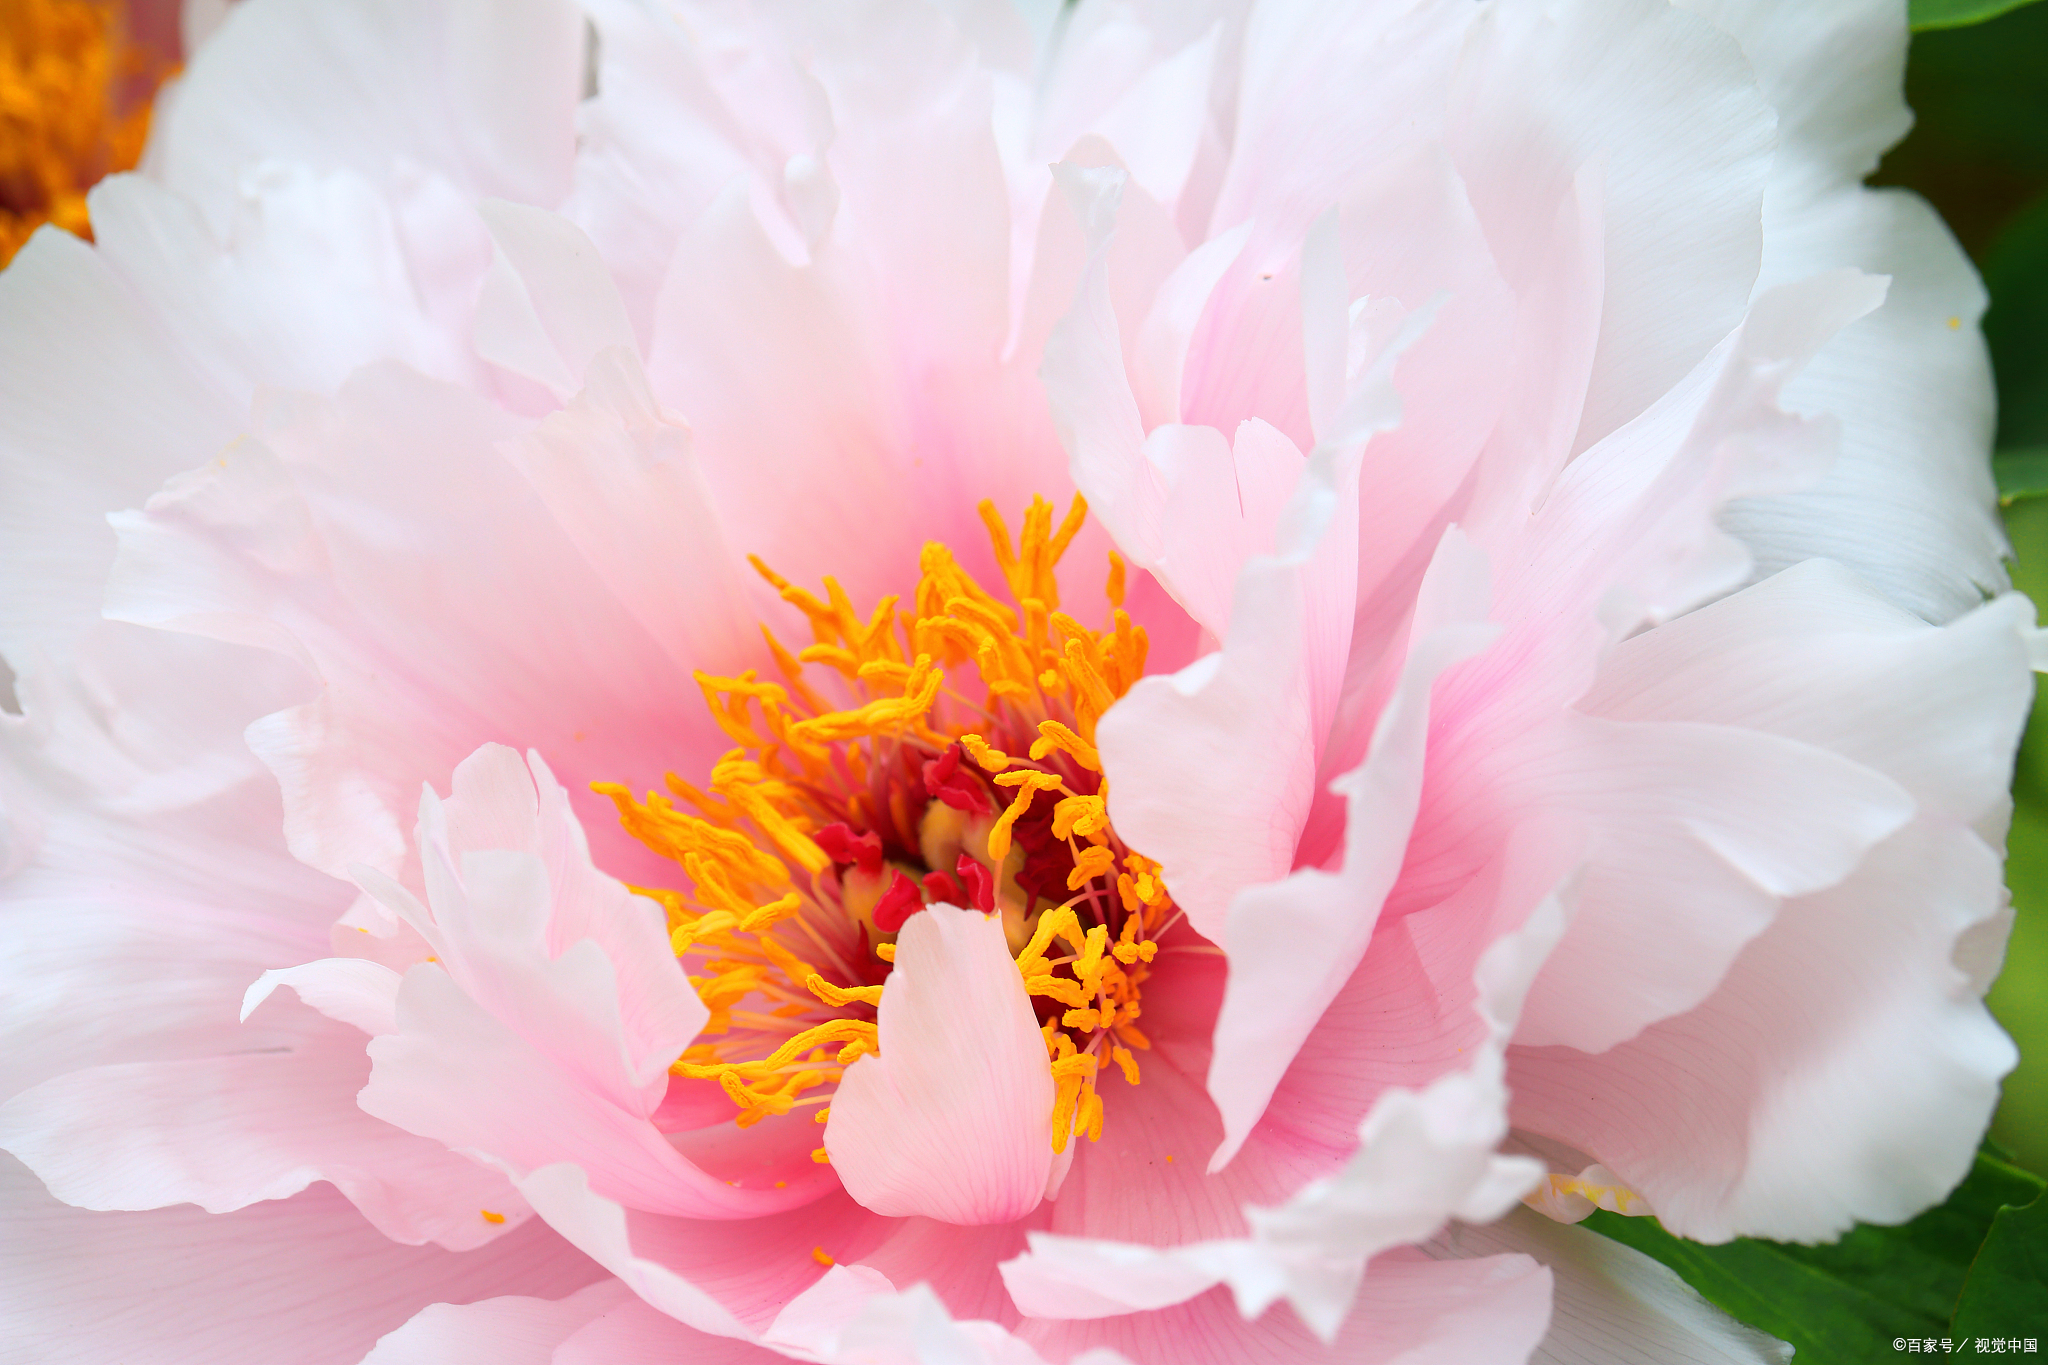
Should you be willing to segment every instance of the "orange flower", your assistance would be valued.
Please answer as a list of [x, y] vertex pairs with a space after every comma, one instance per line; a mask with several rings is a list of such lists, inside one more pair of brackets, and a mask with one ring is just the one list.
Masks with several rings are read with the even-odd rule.
[[13, 0], [0, 9], [0, 267], [5, 265], [36, 228], [48, 222], [90, 239], [86, 192], [103, 176], [136, 166], [148, 134], [152, 99], [173, 65], [131, 38], [122, 9], [103, 0]]

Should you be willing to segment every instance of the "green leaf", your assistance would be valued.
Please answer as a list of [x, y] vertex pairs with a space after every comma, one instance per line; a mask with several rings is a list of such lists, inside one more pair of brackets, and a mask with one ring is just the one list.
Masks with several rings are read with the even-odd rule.
[[[2048, 687], [2038, 691], [2015, 768], [2013, 790], [2015, 806], [2009, 837], [2006, 873], [2016, 915], [2000, 974], [1987, 1000], [1994, 1015], [2020, 1045], [2020, 1065], [2005, 1078], [1993, 1133], [2014, 1151], [2017, 1164], [2048, 1173]], [[2014, 554], [2011, 570], [2014, 586], [2038, 603], [2048, 602], [2048, 497], [2019, 500], [2006, 508], [2004, 521]]]
[[1910, 0], [1909, 17], [1911, 28], [1916, 31], [1961, 27], [1980, 23], [2027, 4], [2034, 0]]
[[1993, 468], [2001, 504], [2009, 505], [2014, 502], [2048, 493], [2048, 445], [1997, 451], [1993, 458]]
[[2043, 197], [2006, 224], [1985, 257], [1984, 274], [1992, 302], [1984, 321], [1985, 337], [1991, 349], [1999, 396], [1998, 444], [2018, 454], [2031, 447], [2036, 454], [2048, 446], [2048, 197]]
[[1969, 1271], [1950, 1329], [1950, 1336], [2004, 1337], [2048, 1334], [2048, 1195], [2040, 1195], [2026, 1205], [2001, 1208]]
[[[1673, 1236], [1654, 1220], [1596, 1211], [1585, 1226], [1633, 1247], [1670, 1267], [1699, 1293], [1735, 1317], [1794, 1345], [1797, 1365], [1863, 1365], [1891, 1357], [1894, 1337], [1944, 1337], [1987, 1234], [2004, 1206], [2035, 1201], [2045, 1186], [2040, 1179], [1991, 1155], [1980, 1153], [1969, 1176], [1944, 1203], [1897, 1227], [1858, 1226], [1833, 1245], [1812, 1247], [1747, 1238], [1712, 1247]], [[2029, 1254], [2040, 1255], [2043, 1243], [2029, 1243]]]

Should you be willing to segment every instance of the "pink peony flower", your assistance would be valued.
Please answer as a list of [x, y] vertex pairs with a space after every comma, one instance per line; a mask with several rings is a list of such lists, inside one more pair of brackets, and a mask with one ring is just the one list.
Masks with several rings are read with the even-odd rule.
[[1780, 1359], [1651, 1261], [1570, 1223], [1600, 1204], [1697, 1238], [1816, 1238], [1913, 1215], [1961, 1178], [2013, 1051], [1980, 1005], [2006, 932], [1999, 854], [2033, 618], [2000, 569], [1978, 283], [1929, 209], [1859, 181], [1901, 130], [1902, 14], [1877, 0], [1154, 4], [645, 5], [609, 0], [244, 0], [165, 96], [143, 169], [94, 191], [95, 246], [45, 229], [0, 277], [0, 458], [4, 458], [6, 915], [8, 1335], [32, 1360], [286, 1362], [1491, 1362]]

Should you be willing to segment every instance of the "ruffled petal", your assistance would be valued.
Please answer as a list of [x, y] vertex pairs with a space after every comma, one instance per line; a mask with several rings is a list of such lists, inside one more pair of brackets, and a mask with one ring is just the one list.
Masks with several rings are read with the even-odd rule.
[[[253, 644], [301, 660], [324, 684], [318, 700], [268, 717], [251, 731], [250, 743], [280, 777], [293, 852], [337, 876], [358, 862], [394, 871], [403, 859], [401, 812], [411, 811], [422, 783], [441, 779], [480, 744], [510, 733], [546, 750], [576, 790], [589, 780], [653, 781], [658, 771], [642, 737], [672, 731], [676, 678], [667, 654], [610, 595], [501, 449], [524, 425], [473, 396], [390, 365], [360, 372], [335, 400], [282, 401], [267, 414], [265, 436], [174, 482], [143, 511], [116, 518], [127, 548], [109, 586], [109, 613], [125, 619]], [[694, 745], [707, 765], [716, 743], [685, 731], [662, 756], [687, 767]], [[652, 861], [634, 841], [615, 833], [608, 864], [625, 871]], [[583, 792], [594, 827], [613, 829], [608, 803]], [[469, 508], [464, 519], [448, 520], [448, 505]]]
[[334, 1183], [385, 1236], [411, 1245], [432, 1241], [456, 1251], [471, 1249], [515, 1229], [530, 1213], [501, 1174], [368, 1116], [354, 1102], [369, 1070], [355, 1031], [318, 1021], [295, 1049], [280, 1051], [101, 1066], [45, 1082], [0, 1107], [0, 1144], [30, 1165], [57, 1197], [80, 1208], [139, 1211], [190, 1202], [216, 1214], [294, 1195], [318, 1179]]
[[0, 1336], [29, 1359], [122, 1361], [140, 1365], [173, 1365], [190, 1360], [287, 1360], [308, 1365], [356, 1365], [376, 1341], [430, 1304], [509, 1294], [560, 1298], [602, 1277], [602, 1270], [536, 1221], [491, 1245], [462, 1253], [397, 1244], [376, 1231], [340, 1194], [326, 1188], [216, 1216], [188, 1206], [137, 1213], [87, 1212], [58, 1203], [13, 1159], [0, 1158], [0, 1202], [12, 1234], [0, 1247], [0, 1272], [11, 1289], [0, 1312]]
[[1358, 1131], [1359, 1148], [1340, 1171], [1302, 1186], [1278, 1207], [1245, 1209], [1250, 1236], [1160, 1247], [1033, 1233], [1028, 1254], [1003, 1265], [1004, 1279], [1026, 1314], [1058, 1318], [1113, 1317], [1185, 1303], [1219, 1283], [1228, 1284], [1245, 1319], [1254, 1319], [1282, 1296], [1323, 1342], [1335, 1342], [1352, 1314], [1373, 1257], [1434, 1235], [1451, 1218], [1484, 1223], [1500, 1216], [1541, 1176], [1541, 1166], [1528, 1158], [1496, 1153], [1508, 1127], [1503, 1052], [1530, 983], [1566, 924], [1564, 907], [1553, 898], [1537, 908], [1524, 925], [1494, 941], [1476, 966], [1477, 1005], [1488, 1032], [1466, 1068], [1447, 1072], [1422, 1090], [1388, 1089], [1377, 1099]]
[[1223, 941], [1229, 957], [1229, 980], [1217, 1026], [1208, 1088], [1224, 1118], [1225, 1140], [1209, 1160], [1212, 1171], [1228, 1163], [1249, 1133], [1299, 1048], [1366, 952], [1381, 907], [1400, 870], [1423, 787], [1430, 691], [1439, 673], [1490, 644], [1499, 631], [1487, 622], [1487, 565], [1456, 529], [1446, 533], [1420, 591], [1404, 673], [1380, 718], [1366, 762], [1331, 785], [1349, 802], [1349, 833], [1341, 872], [1305, 870], [1275, 884], [1248, 888], [1230, 904]]

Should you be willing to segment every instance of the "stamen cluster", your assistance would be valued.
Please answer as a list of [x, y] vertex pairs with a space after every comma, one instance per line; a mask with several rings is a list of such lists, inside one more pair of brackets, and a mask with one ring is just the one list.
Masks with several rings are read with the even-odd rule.
[[[667, 795], [600, 783], [635, 838], [682, 866], [689, 889], [636, 888], [666, 907], [675, 951], [712, 1014], [702, 1037], [671, 1068], [679, 1077], [716, 1082], [734, 1102], [740, 1126], [828, 1101], [847, 1065], [879, 1048], [875, 1017], [903, 923], [927, 905], [945, 902], [999, 916], [1040, 1021], [1056, 1093], [1051, 1142], [1060, 1151], [1076, 1131], [1099, 1137], [1103, 1113], [1095, 1078], [1111, 1064], [1134, 1086], [1139, 1080], [1141, 992], [1161, 934], [1179, 918], [1156, 864], [1122, 844], [1109, 821], [1095, 723], [1142, 676], [1148, 642], [1123, 607], [1124, 563], [1110, 553], [1110, 626], [1093, 632], [1060, 609], [1055, 567], [1087, 515], [1079, 497], [1055, 530], [1052, 504], [1034, 498], [1016, 545], [991, 502], [979, 508], [1013, 603], [991, 596], [940, 542], [925, 545], [911, 611], [889, 596], [863, 617], [831, 578], [821, 599], [755, 560], [755, 567], [810, 623], [814, 642], [794, 653], [763, 627], [783, 681], [696, 675], [714, 719], [738, 746], [714, 765], [707, 790], [669, 774]], [[978, 678], [980, 702], [960, 689]]]

